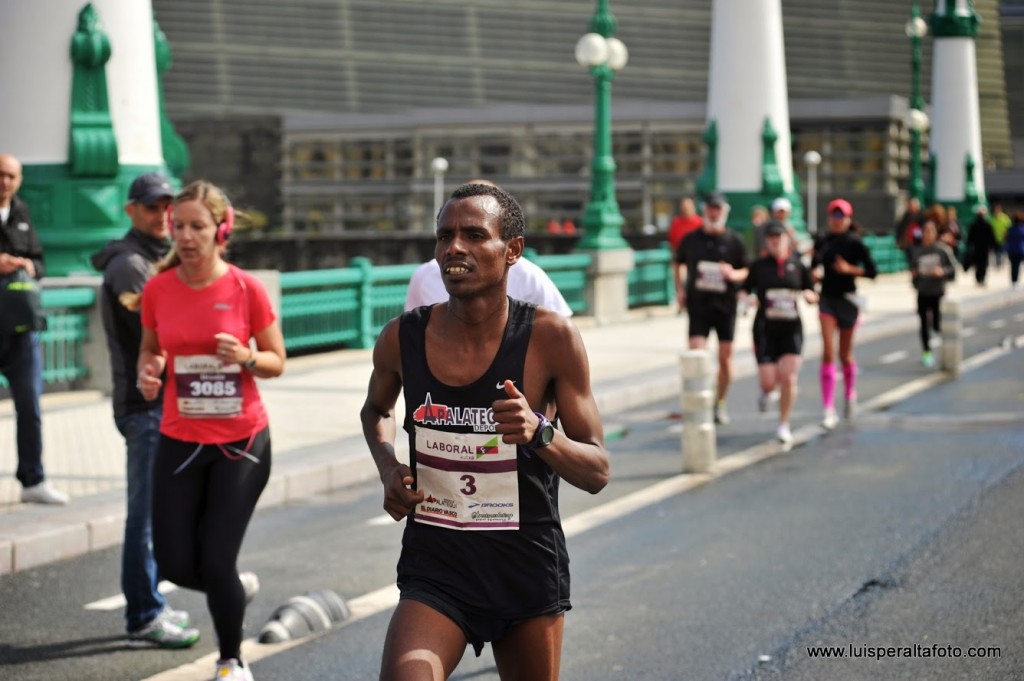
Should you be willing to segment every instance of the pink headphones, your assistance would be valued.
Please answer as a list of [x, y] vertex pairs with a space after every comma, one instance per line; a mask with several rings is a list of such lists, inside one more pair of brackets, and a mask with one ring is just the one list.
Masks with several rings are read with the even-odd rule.
[[228, 241], [231, 235], [235, 219], [234, 212], [232, 205], [228, 203], [226, 208], [224, 220], [219, 224], [217, 229], [216, 238], [218, 245], [223, 245]]

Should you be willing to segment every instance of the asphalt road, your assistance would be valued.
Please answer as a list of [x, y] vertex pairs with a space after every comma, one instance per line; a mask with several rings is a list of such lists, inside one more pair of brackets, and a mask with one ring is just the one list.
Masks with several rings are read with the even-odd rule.
[[[624, 436], [611, 443], [614, 482], [596, 497], [563, 486], [562, 510], [570, 536], [574, 609], [566, 616], [563, 680], [785, 679], [1018, 679], [1024, 667], [1019, 645], [1024, 599], [1018, 564], [1023, 551], [1024, 461], [1024, 353], [1012, 344], [1024, 328], [1021, 309], [1005, 309], [970, 321], [964, 354], [988, 359], [956, 380], [940, 383], [782, 454], [680, 494], [679, 423], [670, 417], [677, 405], [669, 401], [624, 413], [604, 413], [607, 423], [624, 428]], [[259, 572], [264, 587], [247, 614], [248, 634], [254, 636], [276, 607], [294, 595], [329, 588], [347, 599], [357, 616], [333, 631], [283, 650], [253, 645], [252, 666], [257, 679], [375, 679], [390, 610], [388, 591], [399, 549], [401, 526], [382, 519], [380, 488], [370, 483], [256, 514], [239, 565]], [[201, 594], [177, 591], [168, 596], [176, 607], [190, 609], [204, 639], [190, 651], [136, 651], [123, 648], [121, 611], [85, 608], [118, 593], [119, 549], [0, 577], [0, 678], [7, 680], [210, 678], [215, 638]], [[919, 363], [916, 336], [902, 334], [859, 346], [861, 402], [869, 402], [930, 375]], [[719, 431], [719, 455], [727, 458], [774, 435], [774, 416], [756, 413], [753, 378], [737, 381], [730, 403], [735, 422]], [[793, 425], [810, 428], [820, 417], [816, 385], [817, 361], [807, 361]], [[454, 679], [497, 680], [489, 650], [477, 659], [469, 651]], [[948, 649], [999, 648], [984, 658], [923, 658], [920, 651], [935, 644]], [[811, 658], [808, 647], [832, 647], [861, 655], [845, 660]], [[909, 648], [917, 657], [868, 658], [887, 648]]]

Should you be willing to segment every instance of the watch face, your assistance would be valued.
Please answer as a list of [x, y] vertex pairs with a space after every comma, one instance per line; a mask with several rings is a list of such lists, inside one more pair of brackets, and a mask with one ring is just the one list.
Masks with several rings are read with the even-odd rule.
[[540, 442], [543, 447], [550, 444], [553, 439], [554, 433], [554, 426], [550, 423], [545, 423], [540, 434]]

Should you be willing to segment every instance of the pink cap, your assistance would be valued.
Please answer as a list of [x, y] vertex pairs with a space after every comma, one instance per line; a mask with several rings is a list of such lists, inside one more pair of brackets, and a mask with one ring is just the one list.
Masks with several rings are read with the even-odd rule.
[[833, 200], [828, 204], [827, 211], [828, 213], [832, 213], [836, 211], [842, 212], [843, 215], [847, 217], [851, 217], [853, 213], [852, 205], [845, 199], [838, 198]]

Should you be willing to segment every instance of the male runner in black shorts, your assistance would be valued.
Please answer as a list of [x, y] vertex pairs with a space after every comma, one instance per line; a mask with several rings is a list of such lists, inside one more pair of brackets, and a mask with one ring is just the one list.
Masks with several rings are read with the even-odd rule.
[[680, 309], [687, 309], [689, 318], [689, 349], [706, 349], [708, 333], [714, 329], [718, 340], [718, 374], [716, 399], [714, 413], [716, 423], [725, 424], [730, 421], [724, 405], [732, 377], [732, 349], [737, 311], [737, 299], [738, 285], [746, 279], [748, 262], [745, 245], [740, 237], [726, 227], [729, 207], [723, 194], [713, 193], [704, 200], [704, 223], [702, 228], [687, 235], [680, 243], [674, 255], [674, 281]]
[[[396, 520], [407, 519], [397, 577], [401, 599], [392, 617], [384, 647], [380, 679], [389, 681], [448, 679], [470, 643], [478, 654], [490, 641], [500, 678], [554, 681], [559, 674], [564, 612], [570, 609], [568, 557], [557, 504], [559, 480], [596, 494], [608, 483], [610, 472], [599, 414], [590, 386], [588, 358], [579, 333], [571, 321], [551, 310], [507, 297], [508, 270], [523, 254], [525, 221], [517, 201], [498, 187], [467, 183], [455, 189], [438, 217], [435, 254], [450, 298], [447, 302], [416, 308], [389, 322], [376, 342], [367, 398], [361, 412], [362, 427], [385, 490], [384, 509]], [[410, 464], [403, 464], [395, 455], [396, 420], [394, 407], [401, 392], [406, 402], [404, 427], [409, 434]], [[552, 427], [556, 416], [562, 430]]]

